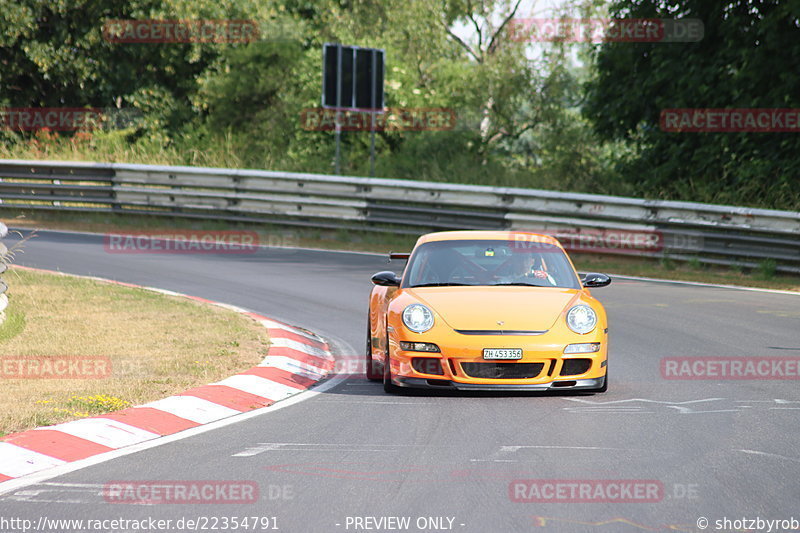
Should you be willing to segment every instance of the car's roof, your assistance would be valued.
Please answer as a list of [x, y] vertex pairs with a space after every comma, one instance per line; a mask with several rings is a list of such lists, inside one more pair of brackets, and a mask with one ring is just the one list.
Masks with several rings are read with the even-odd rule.
[[462, 231], [450, 231], [430, 233], [421, 236], [417, 242], [417, 246], [427, 242], [455, 240], [498, 240], [524, 242], [536, 242], [552, 244], [556, 246], [561, 247], [560, 243], [556, 239], [551, 236], [532, 232], [520, 231], [473, 230], [466, 230]]

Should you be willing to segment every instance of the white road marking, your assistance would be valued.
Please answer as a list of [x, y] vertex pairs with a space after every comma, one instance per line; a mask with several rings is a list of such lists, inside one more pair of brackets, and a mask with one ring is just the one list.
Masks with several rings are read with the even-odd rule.
[[211, 302], [215, 305], [219, 307], [243, 314], [250, 313], [250, 311], [237, 306], [220, 302]]
[[[148, 287], [148, 289], [154, 292], [165, 295], [170, 296], [179, 296], [177, 297], [184, 296], [180, 293], [164, 289], [162, 289], [154, 287]], [[103, 278], [94, 278], [92, 279], [103, 280]]]
[[270, 347], [283, 347], [299, 351], [310, 355], [322, 357], [328, 356], [328, 352], [322, 349], [290, 339], [277, 337], [275, 338], [270, 338]]
[[15, 478], [26, 475], [41, 469], [55, 466], [65, 464], [65, 461], [42, 454], [5, 442], [0, 442], [0, 458], [0, 473]]
[[276, 401], [289, 397], [301, 391], [301, 389], [279, 383], [254, 375], [250, 375], [238, 374], [213, 384], [226, 386], [264, 398]]
[[694, 410], [688, 407], [680, 406], [676, 406], [667, 406], [667, 408], [676, 409], [682, 414], [697, 414], [716, 413], [735, 412], [739, 412], [741, 408], [733, 409], [705, 410]]
[[521, 449], [544, 449], [567, 450], [578, 450], [601, 451], [632, 451], [635, 449], [627, 448], [601, 447], [593, 446], [573, 446], [551, 445], [512, 445], [510, 446], [501, 446], [500, 451], [506, 453], [506, 452], [511, 453], [518, 451]]
[[599, 402], [577, 398], [564, 398], [565, 400], [593, 405], [608, 405], [635, 402], [639, 402], [668, 405], [680, 405], [698, 403], [723, 400], [726, 398], [711, 398], [683, 401], [682, 402], [668, 401], [654, 400], [638, 398], [620, 400], [604, 401], [599, 401]]
[[54, 430], [69, 434], [111, 448], [120, 448], [160, 437], [158, 434], [114, 420], [102, 418], [87, 418], [46, 427], [38, 428], [31, 431], [46, 430]]
[[145, 404], [141, 407], [151, 407], [199, 424], [203, 424], [238, 414], [242, 412], [195, 396], [172, 396], [166, 398]]
[[754, 455], [758, 455], [768, 457], [781, 459], [790, 461], [800, 463], [800, 459], [788, 457], [776, 454], [765, 452], [758, 451], [754, 450], [741, 449], [737, 451], [744, 453]]
[[260, 454], [261, 453], [279, 448], [282, 445], [278, 444], [274, 444], [272, 445], [268, 445], [252, 447], [246, 449], [238, 453], [232, 455], [231, 457], [248, 457]]
[[[97, 504], [100, 498], [102, 498], [104, 485], [91, 483], [64, 483], [47, 482], [36, 485], [35, 489], [17, 491], [5, 498], [12, 501], [32, 503], [42, 503]], [[93, 496], [91, 498], [73, 499], [85, 495]], [[62, 495], [55, 499], [51, 499], [56, 494]]]
[[256, 366], [263, 367], [273, 367], [282, 369], [294, 373], [301, 374], [305, 372], [309, 374], [309, 377], [319, 379], [327, 373], [327, 370], [309, 363], [303, 362], [290, 357], [274, 355], [275, 356], [268, 356], [264, 361]]
[[287, 331], [294, 334], [299, 335], [308, 339], [315, 342], [323, 342], [320, 337], [307, 333], [304, 331], [297, 328], [268, 319], [262, 319], [258, 321], [263, 325], [269, 329], [279, 329]]
[[321, 379], [326, 373], [317, 367], [306, 365], [302, 367], [298, 365], [302, 364], [296, 360], [281, 356], [268, 356], [264, 361], [256, 366], [264, 368], [275, 368], [281, 370], [317, 381]]
[[429, 448], [436, 447], [441, 448], [446, 446], [434, 446], [419, 444], [351, 444], [329, 443], [260, 443], [256, 446], [252, 446], [230, 456], [232, 457], [251, 457], [265, 452], [284, 451], [325, 452], [359, 452], [363, 451], [384, 453], [388, 450], [406, 448], [419, 448], [417, 447]]
[[[633, 402], [642, 402], [648, 404], [662, 405], [668, 409], [673, 409], [682, 414], [736, 413], [754, 407], [750, 405], [735, 405], [731, 408], [698, 410], [693, 404], [726, 400], [726, 398], [712, 398], [674, 402], [636, 398], [636, 399], [615, 400], [606, 402], [597, 402], [575, 398], [564, 398], [565, 400], [587, 404], [579, 407], [566, 407], [562, 409], [572, 413], [635, 414], [651, 414], [656, 411], [647, 410], [643, 407], [631, 406], [622, 404]], [[771, 400], [732, 400], [735, 404], [754, 403], [780, 405], [779, 407], [769, 407], [768, 410], [800, 410], [800, 407], [785, 406], [789, 404], [800, 403], [800, 401], [777, 399]]]
[[599, 413], [608, 414], [655, 414], [655, 411], [639, 410], [613, 409], [602, 410], [598, 410], [588, 407], [584, 408], [566, 408], [565, 410], [572, 413], [579, 414], [595, 414]]
[[608, 412], [612, 411], [617, 412], [639, 412], [646, 408], [640, 407], [613, 406], [581, 406], [577, 407], [568, 407], [563, 409], [574, 412], [582, 411], [589, 412]]
[[800, 404], [800, 401], [793, 400], [775, 399], [770, 400], [736, 400], [737, 403], [767, 403], [786, 404], [793, 403]]
[[51, 482], [44, 482], [39, 485], [51, 487], [78, 488], [89, 488], [101, 490], [106, 484], [94, 483], [73, 483]]
[[98, 501], [67, 499], [55, 499], [57, 500], [33, 498], [22, 496], [17, 498], [16, 494], [12, 494], [4, 499], [11, 501], [39, 504], [43, 503], [64, 504], [72, 504], [97, 505]]
[[720, 401], [726, 398], [711, 398], [683, 401], [677, 402], [645, 399], [639, 398], [598, 402], [576, 398], [563, 398], [569, 401], [586, 404], [580, 407], [565, 407], [564, 410], [574, 413], [637, 414], [651, 414], [655, 412], [640, 406], [621, 405], [637, 402], [653, 405], [659, 405], [664, 406], [668, 409], [675, 409], [681, 414], [698, 414], [732, 412], [740, 412], [743, 407], [739, 406], [732, 409], [704, 410], [697, 410], [688, 406], [702, 403]]

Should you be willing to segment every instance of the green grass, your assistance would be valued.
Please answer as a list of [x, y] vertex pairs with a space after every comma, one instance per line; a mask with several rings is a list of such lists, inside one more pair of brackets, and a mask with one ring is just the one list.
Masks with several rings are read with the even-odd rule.
[[5, 310], [5, 320], [0, 325], [0, 344], [13, 338], [21, 333], [25, 327], [25, 313], [12, 306]]

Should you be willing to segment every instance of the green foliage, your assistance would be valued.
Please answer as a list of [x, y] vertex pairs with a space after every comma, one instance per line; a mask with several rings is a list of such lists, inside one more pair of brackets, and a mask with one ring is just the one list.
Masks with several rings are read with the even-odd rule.
[[636, 155], [616, 161], [616, 170], [634, 195], [725, 203], [742, 203], [782, 209], [799, 209], [800, 193], [797, 186], [800, 175], [800, 136], [789, 133], [674, 133], [661, 131], [659, 123], [661, 109], [674, 108], [800, 108], [800, 79], [791, 72], [800, 54], [800, 27], [797, 23], [796, 5], [778, 0], [719, 2], [712, 0], [673, 0], [666, 2], [651, 0], [616, 0], [611, 7], [612, 16], [623, 18], [699, 18], [706, 28], [703, 40], [696, 43], [609, 43], [599, 47], [597, 54], [597, 74], [588, 84], [587, 113], [604, 139], [630, 143]]
[[[376, 174], [388, 177], [556, 189], [797, 209], [800, 137], [789, 134], [678, 134], [659, 131], [659, 113], [662, 108], [699, 107], [800, 107], [800, 81], [784, 68], [800, 55], [800, 36], [790, 4], [770, 0], [722, 4], [708, 0], [616, 0], [609, 9], [612, 17], [696, 17], [705, 22], [705, 39], [699, 43], [610, 43], [600, 46], [559, 43], [531, 47], [508, 37], [508, 20], [529, 15], [518, 11], [518, 0], [221, 0], [211, 3], [194, 0], [0, 0], [0, 107], [117, 107], [139, 109], [145, 118], [130, 129], [81, 136], [21, 134], [0, 130], [0, 156], [86, 158], [122, 161], [261, 168], [328, 173], [333, 171], [334, 133], [303, 130], [301, 112], [319, 106], [321, 87], [321, 47], [326, 41], [382, 48], [386, 50], [386, 102], [389, 107], [453, 109], [458, 119], [454, 131], [382, 131], [376, 135]], [[112, 19], [234, 19], [255, 21], [260, 39], [250, 43], [113, 43], [103, 37], [103, 24]], [[342, 134], [343, 173], [365, 176], [369, 171], [369, 133], [349, 132]], [[580, 17], [607, 16], [605, 5], [596, 0], [577, 2]]]
[[757, 271], [760, 279], [766, 280], [770, 280], [774, 278], [776, 273], [776, 267], [777, 265], [775, 259], [764, 259], [759, 263]]
[[665, 254], [661, 257], [659, 261], [662, 268], [666, 270], [673, 270], [676, 268], [676, 264], [674, 260]]
[[208, 114], [207, 126], [214, 131], [223, 131], [236, 140], [236, 144], [245, 151], [262, 151], [278, 154], [285, 153], [293, 139], [292, 132], [297, 126], [299, 102], [296, 95], [286, 92], [287, 87], [296, 76], [296, 72], [302, 52], [299, 42], [286, 40], [256, 42], [244, 47], [230, 49], [223, 53], [217, 69], [206, 74], [200, 81], [200, 89], [197, 102]]

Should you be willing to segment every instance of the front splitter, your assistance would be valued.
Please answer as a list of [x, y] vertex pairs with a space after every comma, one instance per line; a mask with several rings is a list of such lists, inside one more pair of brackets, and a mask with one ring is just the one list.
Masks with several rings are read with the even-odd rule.
[[[601, 388], [605, 381], [605, 377], [590, 379], [557, 381], [541, 384], [469, 384], [440, 379], [432, 380], [420, 378], [395, 377], [393, 382], [400, 387], [451, 390], [478, 391], [569, 391], [592, 390]], [[568, 383], [574, 382], [574, 385], [558, 385], [558, 383]]]

